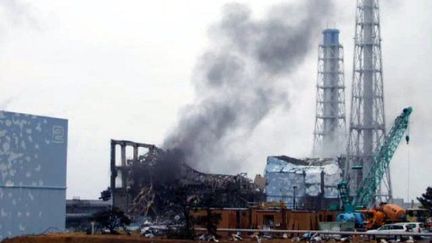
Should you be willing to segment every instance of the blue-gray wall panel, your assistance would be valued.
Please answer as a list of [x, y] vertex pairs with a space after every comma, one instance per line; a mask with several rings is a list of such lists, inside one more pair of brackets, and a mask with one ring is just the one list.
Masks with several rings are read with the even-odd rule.
[[13, 188], [0, 188], [0, 239], [13, 236], [31, 234], [39, 234], [49, 229], [52, 231], [60, 231], [64, 230], [65, 224], [65, 190], [49, 190]]
[[65, 218], [66, 159], [67, 155], [67, 133], [68, 125], [67, 120], [1, 111], [0, 112], [0, 238], [23, 234], [40, 233], [50, 227], [54, 227], [60, 230], [64, 230]]

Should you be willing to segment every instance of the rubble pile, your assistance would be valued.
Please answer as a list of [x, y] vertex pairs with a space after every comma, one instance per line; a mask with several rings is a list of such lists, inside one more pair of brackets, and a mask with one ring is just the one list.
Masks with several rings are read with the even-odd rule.
[[177, 151], [166, 151], [157, 148], [151, 150], [143, 156], [139, 156], [138, 160], [128, 162], [128, 176], [127, 185], [129, 196], [134, 199], [128, 211], [130, 215], [156, 218], [165, 216], [171, 218], [176, 215], [183, 215], [182, 213], [186, 207], [214, 207], [218, 208], [237, 207], [247, 207], [249, 202], [261, 202], [266, 199], [262, 190], [243, 174], [232, 175], [207, 174], [195, 170], [183, 162], [181, 153]]

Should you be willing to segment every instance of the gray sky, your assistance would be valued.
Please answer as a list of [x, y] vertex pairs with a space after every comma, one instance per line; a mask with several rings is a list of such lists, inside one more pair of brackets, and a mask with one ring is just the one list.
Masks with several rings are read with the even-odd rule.
[[[113, 138], [160, 144], [175, 124], [181, 107], [193, 101], [194, 91], [190, 81], [197, 59], [209, 47], [208, 28], [221, 18], [223, 6], [232, 1], [172, 0], [153, 1], [63, 0], [0, 0], [0, 109], [19, 112], [69, 118], [69, 135], [67, 197], [95, 198], [109, 184], [109, 140]], [[411, 145], [400, 145], [392, 164], [392, 177], [396, 196], [408, 198], [408, 184], [411, 198], [423, 192], [430, 184], [432, 134], [428, 126], [432, 122], [429, 100], [432, 93], [432, 44], [432, 0], [403, 1], [399, 0], [381, 0], [381, 6], [386, 116], [388, 129], [395, 117], [407, 104], [414, 107], [411, 126]], [[251, 176], [263, 171], [267, 155], [282, 154], [300, 157], [307, 156], [311, 153], [314, 121], [317, 47], [309, 51], [305, 61], [286, 82], [285, 88], [289, 89], [290, 109], [277, 109], [261, 122], [248, 139], [240, 144], [250, 149], [238, 172], [245, 171]], [[335, 0], [337, 15], [328, 17], [325, 27], [336, 27], [340, 29], [345, 52], [346, 86], [351, 86], [355, 0]], [[270, 8], [282, 1], [266, 0], [243, 0], [238, 2], [247, 4], [251, 9], [255, 18], [259, 19]], [[318, 32], [316, 36], [316, 47], [322, 34]], [[349, 87], [346, 96], [349, 105], [350, 93]], [[408, 177], [408, 160], [410, 165], [410, 176]]]

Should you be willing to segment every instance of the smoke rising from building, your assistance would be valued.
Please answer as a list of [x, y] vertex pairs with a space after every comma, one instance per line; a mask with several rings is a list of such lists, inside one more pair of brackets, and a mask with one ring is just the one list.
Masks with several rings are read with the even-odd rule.
[[258, 124], [275, 108], [290, 105], [289, 97], [290, 91], [283, 89], [282, 82], [290, 82], [290, 76], [302, 62], [308, 54], [314, 41], [319, 35], [322, 23], [332, 8], [330, 0], [307, 0], [298, 5], [281, 4], [271, 9], [263, 19], [255, 19], [247, 6], [239, 4], [231, 4], [224, 7], [222, 21], [211, 27], [209, 33], [211, 45], [198, 61], [193, 77], [193, 83], [196, 95], [194, 103], [189, 105], [182, 110], [178, 123], [164, 141], [164, 149], [175, 149], [181, 152], [188, 164], [202, 170], [208, 170], [215, 164], [227, 172], [238, 167], [240, 163], [244, 162], [244, 156], [246, 152], [232, 146], [236, 142], [246, 141]]

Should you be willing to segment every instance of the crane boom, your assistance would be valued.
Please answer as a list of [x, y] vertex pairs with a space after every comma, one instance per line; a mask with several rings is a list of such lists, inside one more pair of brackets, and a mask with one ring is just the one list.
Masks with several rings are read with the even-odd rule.
[[402, 114], [397, 117], [390, 131], [387, 135], [382, 146], [381, 146], [379, 150], [374, 156], [373, 163], [366, 177], [362, 180], [354, 198], [353, 205], [358, 206], [369, 206], [374, 200], [377, 190], [381, 184], [385, 171], [389, 168], [390, 162], [399, 144], [403, 137], [408, 126], [410, 114], [411, 114], [413, 109], [410, 107], [404, 108]]

